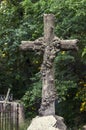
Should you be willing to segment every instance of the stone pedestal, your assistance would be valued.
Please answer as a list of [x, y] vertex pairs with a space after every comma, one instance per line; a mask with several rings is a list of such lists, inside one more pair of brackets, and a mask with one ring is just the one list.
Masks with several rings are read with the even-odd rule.
[[66, 126], [63, 121], [63, 118], [62, 117], [50, 115], [51, 116], [46, 116], [40, 117], [38, 116], [33, 119], [30, 125], [27, 130], [67, 130]]

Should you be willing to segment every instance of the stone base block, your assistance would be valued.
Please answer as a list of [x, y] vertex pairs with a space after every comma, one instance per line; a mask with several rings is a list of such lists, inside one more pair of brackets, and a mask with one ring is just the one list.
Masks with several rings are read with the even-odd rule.
[[63, 121], [63, 118], [59, 116], [55, 116], [51, 115], [50, 116], [46, 116], [40, 117], [38, 116], [33, 119], [30, 125], [27, 130], [67, 130], [67, 128]]

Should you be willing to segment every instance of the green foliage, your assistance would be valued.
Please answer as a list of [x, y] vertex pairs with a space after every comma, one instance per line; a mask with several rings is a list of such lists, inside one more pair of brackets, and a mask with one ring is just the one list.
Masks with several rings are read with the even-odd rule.
[[[22, 5], [21, 3], [16, 6], [14, 5], [10, 2], [10, 3], [7, 1], [3, 1], [0, 5], [0, 20], [1, 18], [0, 26], [1, 30], [0, 31], [0, 38], [1, 36], [0, 45], [0, 62], [1, 60], [0, 67], [1, 68], [0, 75], [0, 87], [2, 90], [1, 94], [2, 93], [6, 93], [7, 92], [7, 88], [9, 87], [11, 88], [15, 98], [21, 98], [24, 94], [28, 87], [28, 83], [29, 85], [31, 83], [30, 78], [36, 73], [38, 69], [35, 69], [39, 66], [38, 64], [34, 64], [33, 61], [34, 61], [33, 54], [33, 52], [31, 56], [31, 53], [24, 53], [24, 54], [19, 51], [19, 45], [21, 40], [28, 39], [32, 37], [32, 35], [27, 35], [32, 33], [31, 32], [31, 31], [35, 29], [30, 23], [32, 22], [30, 21], [29, 23], [28, 21], [23, 19], [23, 10]], [[27, 28], [31, 27], [30, 29]], [[28, 55], [28, 57], [25, 56]], [[16, 91], [17, 89], [17, 93]], [[32, 27], [32, 30], [31, 29]]]
[[38, 113], [38, 110], [40, 106], [41, 100], [41, 94], [42, 90], [41, 89], [42, 87], [40, 79], [40, 74], [38, 74], [40, 73], [36, 74], [34, 78], [31, 78], [32, 84], [29, 89], [25, 94], [22, 99], [23, 104], [24, 104], [26, 111], [27, 115], [26, 113], [26, 117], [32, 118], [33, 117]]

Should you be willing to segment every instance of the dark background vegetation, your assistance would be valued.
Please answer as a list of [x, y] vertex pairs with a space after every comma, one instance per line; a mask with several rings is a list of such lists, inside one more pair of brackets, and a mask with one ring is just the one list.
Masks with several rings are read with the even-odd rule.
[[27, 52], [23, 52], [19, 50], [19, 46], [22, 40], [33, 40], [43, 35], [43, 13], [53, 13], [56, 17], [56, 22], [55, 31], [56, 35], [62, 39], [72, 39], [76, 38], [79, 39], [79, 52], [70, 52], [72, 51], [67, 52], [63, 51], [59, 53], [55, 60], [55, 79], [58, 98], [56, 102], [56, 113], [59, 115], [64, 117], [67, 124], [71, 128], [80, 126], [85, 124], [86, 118], [85, 116], [86, 112], [86, 0], [2, 0], [0, 3], [0, 94], [6, 94], [8, 89], [11, 88], [11, 93], [13, 93], [15, 99], [21, 100], [25, 107], [26, 117], [31, 118], [37, 115], [37, 111], [40, 105], [41, 99], [41, 88], [42, 88], [40, 76], [40, 68], [42, 61], [42, 56], [29, 51]]

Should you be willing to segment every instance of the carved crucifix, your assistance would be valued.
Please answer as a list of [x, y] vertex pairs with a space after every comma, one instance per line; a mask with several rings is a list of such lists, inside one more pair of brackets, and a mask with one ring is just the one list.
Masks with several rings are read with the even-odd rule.
[[54, 60], [59, 51], [64, 50], [76, 50], [78, 49], [76, 44], [78, 41], [77, 39], [69, 40], [61, 40], [57, 37], [55, 36], [54, 31], [55, 16], [52, 14], [44, 14], [44, 37], [39, 38], [34, 41], [22, 41], [22, 45], [21, 43], [20, 48], [22, 50], [36, 50], [43, 53], [43, 62], [41, 66], [42, 83], [42, 100], [41, 105], [39, 110], [39, 114], [44, 116], [49, 115], [55, 115], [55, 104], [56, 94], [54, 78], [54, 67], [53, 69]]

